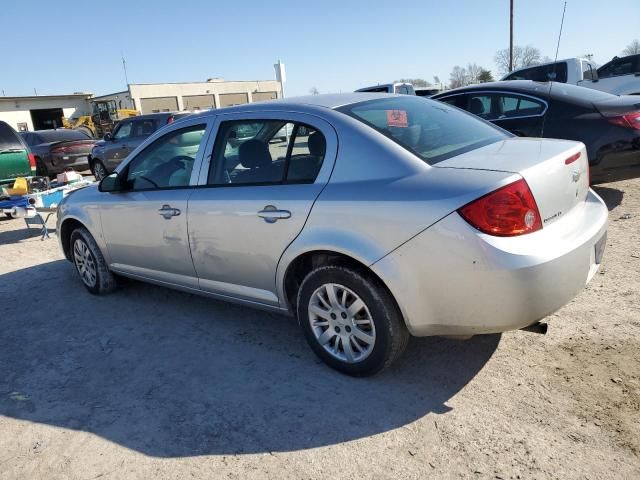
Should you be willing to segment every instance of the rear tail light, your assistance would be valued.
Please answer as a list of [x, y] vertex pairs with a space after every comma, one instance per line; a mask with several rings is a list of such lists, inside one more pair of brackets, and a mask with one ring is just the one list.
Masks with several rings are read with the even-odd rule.
[[170, 115], [167, 120], [167, 124], [171, 124], [172, 123], [175, 121], [175, 117], [174, 119], [173, 115]]
[[28, 159], [31, 172], [32, 171], [36, 171], [37, 167], [36, 166], [36, 160], [34, 154], [30, 153], [28, 153]]
[[522, 179], [494, 191], [460, 208], [458, 212], [471, 226], [485, 233], [496, 236], [515, 236], [534, 232], [542, 228], [542, 222], [537, 205], [526, 180]]
[[636, 130], [640, 130], [640, 112], [634, 112], [623, 115], [612, 117], [607, 118], [607, 121], [612, 124], [625, 128], [630, 128]]

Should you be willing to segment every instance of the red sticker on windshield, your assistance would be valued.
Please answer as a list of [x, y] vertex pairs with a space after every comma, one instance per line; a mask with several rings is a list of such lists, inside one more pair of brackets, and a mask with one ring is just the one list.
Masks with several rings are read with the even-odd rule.
[[408, 123], [407, 112], [403, 110], [386, 110], [387, 120], [387, 125], [393, 127], [408, 127]]

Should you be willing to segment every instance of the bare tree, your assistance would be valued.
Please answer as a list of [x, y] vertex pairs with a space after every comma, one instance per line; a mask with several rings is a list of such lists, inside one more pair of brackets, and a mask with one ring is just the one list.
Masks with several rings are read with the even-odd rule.
[[309, 93], [312, 95], [318, 95], [320, 93], [318, 89], [314, 86], [310, 88]]
[[397, 80], [393, 83], [410, 83], [415, 87], [428, 87], [429, 83], [425, 80], [421, 78], [403, 78], [398, 80]]
[[[540, 50], [530, 44], [525, 46], [514, 46], [513, 51], [513, 68], [516, 69], [541, 63], [541, 55]], [[494, 61], [500, 73], [505, 74], [509, 72], [509, 49], [507, 48], [497, 51], [494, 57]]]
[[622, 55], [626, 56], [629, 55], [640, 54], [640, 42], [638, 39], [634, 39], [622, 52]]
[[440, 80], [439, 76], [435, 75], [434, 77], [433, 75], [434, 84], [438, 86], [440, 86], [441, 81]]
[[480, 75], [484, 69], [480, 66], [474, 63], [473, 64], [469, 63], [466, 70], [467, 77], [466, 80], [466, 84], [473, 84], [481, 82], [479, 79]]
[[466, 70], [462, 67], [455, 65], [450, 75], [450, 89], [458, 88], [464, 86], [468, 84], [467, 79], [467, 74]]

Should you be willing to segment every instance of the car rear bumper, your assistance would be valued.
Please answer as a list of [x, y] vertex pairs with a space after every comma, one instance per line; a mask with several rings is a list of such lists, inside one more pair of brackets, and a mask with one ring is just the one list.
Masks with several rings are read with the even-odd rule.
[[80, 154], [78, 155], [52, 156], [49, 160], [49, 171], [52, 173], [60, 173], [64, 171], [68, 168], [72, 168], [76, 170], [88, 169], [89, 163], [89, 154]]
[[522, 328], [535, 323], [565, 305], [581, 291], [597, 271], [600, 258], [596, 259], [596, 244], [601, 255], [605, 244], [608, 212], [605, 203], [591, 190], [585, 203], [575, 208], [559, 220], [535, 233], [516, 237], [494, 237], [478, 232], [454, 212], [374, 264], [372, 268], [388, 286], [398, 303], [410, 332], [416, 336], [439, 335], [468, 335], [500, 332]]
[[640, 138], [639, 136], [636, 148], [606, 154], [598, 164], [591, 166], [591, 177], [592, 183], [599, 183], [623, 180], [633, 178], [640, 177]]

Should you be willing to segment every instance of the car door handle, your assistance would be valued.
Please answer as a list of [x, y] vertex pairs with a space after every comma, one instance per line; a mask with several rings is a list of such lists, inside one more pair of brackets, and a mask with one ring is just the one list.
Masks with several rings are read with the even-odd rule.
[[267, 223], [273, 223], [279, 220], [283, 219], [287, 219], [291, 217], [291, 212], [287, 210], [280, 210], [272, 205], [268, 205], [262, 210], [257, 213], [259, 217], [263, 218]]
[[173, 208], [169, 205], [163, 205], [161, 209], [158, 210], [158, 213], [166, 219], [169, 219], [174, 216], [178, 216], [181, 214], [181, 210], [176, 208]]

